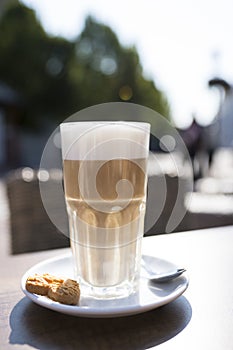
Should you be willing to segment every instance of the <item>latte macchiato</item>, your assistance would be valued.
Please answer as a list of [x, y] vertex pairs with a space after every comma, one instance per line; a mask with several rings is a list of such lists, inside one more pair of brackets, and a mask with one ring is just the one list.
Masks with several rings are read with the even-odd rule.
[[[122, 128], [122, 122], [120, 126], [125, 135], [114, 139], [104, 128], [101, 135], [98, 129], [90, 132], [89, 136], [94, 134], [98, 142], [93, 146], [91, 139], [85, 133], [83, 139], [74, 140], [70, 148], [66, 147], [66, 155], [63, 151], [63, 165], [65, 197], [69, 221], [71, 245], [75, 261], [76, 273], [82, 284], [95, 290], [94, 294], [102, 293], [106, 288], [112, 291], [105, 297], [112, 297], [117, 296], [117, 290], [121, 291], [121, 285], [133, 289], [138, 278], [141, 252], [141, 241], [144, 230], [144, 221], [146, 202], [147, 170], [148, 134], [138, 126], [136, 129], [128, 123]], [[147, 136], [146, 145], [141, 135]], [[80, 148], [84, 144], [85, 153]], [[114, 292], [110, 287], [116, 287]], [[75, 123], [78, 124], [92, 124], [90, 123]], [[137, 155], [134, 150], [138, 150]]]

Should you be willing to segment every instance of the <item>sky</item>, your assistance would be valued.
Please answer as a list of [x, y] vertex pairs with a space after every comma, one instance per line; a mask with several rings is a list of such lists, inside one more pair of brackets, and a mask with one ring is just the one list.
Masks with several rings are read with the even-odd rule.
[[208, 80], [218, 75], [233, 85], [233, 47], [232, 43], [233, 25], [233, 0], [120, 0], [116, 1], [100, 0], [23, 0], [20, 1], [35, 10], [39, 19], [47, 32], [53, 35], [60, 35], [68, 39], [73, 39], [79, 35], [83, 28], [86, 16], [91, 15], [97, 20], [111, 27], [117, 35], [122, 45], [127, 46], [135, 46], [139, 54], [145, 76], [153, 80], [158, 88], [165, 92], [171, 106], [172, 118], [177, 127], [186, 127], [191, 123], [193, 114], [201, 124], [206, 125], [210, 123], [216, 114], [219, 104], [219, 95], [217, 90], [208, 88]]

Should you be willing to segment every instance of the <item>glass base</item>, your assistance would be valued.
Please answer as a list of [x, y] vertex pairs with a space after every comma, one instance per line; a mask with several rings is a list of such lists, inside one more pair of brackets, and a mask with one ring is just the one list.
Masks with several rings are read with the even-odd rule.
[[89, 297], [99, 299], [112, 299], [125, 298], [127, 297], [138, 290], [138, 281], [131, 282], [127, 281], [120, 284], [114, 286], [102, 287], [101, 287], [90, 285], [85, 282], [81, 280], [80, 281], [80, 286], [81, 294], [85, 297]]

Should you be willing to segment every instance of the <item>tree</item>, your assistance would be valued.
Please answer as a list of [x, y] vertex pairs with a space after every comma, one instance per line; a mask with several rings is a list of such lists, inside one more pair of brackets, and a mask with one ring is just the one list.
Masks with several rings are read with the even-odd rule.
[[[168, 101], [163, 93], [157, 89], [153, 81], [144, 78], [142, 72], [142, 68], [138, 54], [134, 47], [126, 48], [121, 46], [114, 32], [107, 26], [97, 23], [92, 17], [87, 17], [84, 29], [76, 42], [76, 63], [81, 66], [82, 76], [77, 66], [73, 65], [73, 69], [76, 70], [77, 75], [76, 77], [82, 85], [84, 94], [82, 101], [88, 106], [88, 99], [92, 99], [92, 104], [111, 101], [126, 101], [140, 104], [151, 108], [169, 118], [170, 113]], [[75, 71], [72, 73], [75, 75]]]
[[2, 80], [20, 93], [25, 101], [25, 112], [21, 122], [25, 125], [35, 126], [47, 120], [54, 120], [59, 122], [78, 110], [99, 103], [114, 101], [127, 101], [147, 106], [159, 112], [169, 118], [169, 107], [165, 95], [157, 89], [153, 81], [143, 78], [142, 68], [138, 54], [134, 47], [126, 48], [120, 44], [115, 33], [109, 27], [99, 23], [89, 16], [86, 20], [85, 27], [76, 40], [72, 42], [60, 37], [52, 37], [47, 34], [36, 17], [34, 11], [15, 0], [6, 10], [0, 19], [0, 76]]
[[74, 45], [65, 39], [48, 36], [37, 19], [34, 12], [25, 6], [14, 1], [3, 15], [0, 21], [0, 30], [1, 34], [0, 39], [0, 75], [1, 79], [19, 92], [23, 97], [25, 101], [25, 113], [22, 122], [27, 125], [38, 125], [42, 119], [53, 118], [58, 119], [65, 115], [69, 109], [71, 104], [73, 88], [68, 75], [68, 66], [72, 55], [74, 51]]

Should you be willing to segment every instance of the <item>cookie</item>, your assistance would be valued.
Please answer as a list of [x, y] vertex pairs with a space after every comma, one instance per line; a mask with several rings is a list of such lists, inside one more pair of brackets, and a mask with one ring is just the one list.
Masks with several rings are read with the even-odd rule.
[[44, 275], [40, 275], [36, 274], [33, 276], [31, 276], [27, 278], [26, 283], [26, 290], [31, 293], [34, 293], [40, 295], [47, 295], [49, 288], [49, 283], [44, 277]]
[[48, 292], [48, 297], [53, 300], [64, 304], [75, 305], [78, 303], [80, 296], [80, 290], [79, 285], [76, 281], [71, 279], [67, 279], [61, 284], [52, 284], [49, 289]]
[[79, 302], [80, 294], [79, 284], [75, 280], [69, 279], [65, 280], [52, 275], [47, 273], [42, 275], [36, 274], [33, 276], [28, 277], [26, 281], [26, 290], [31, 293], [46, 296], [53, 300], [64, 304], [75, 305]]

